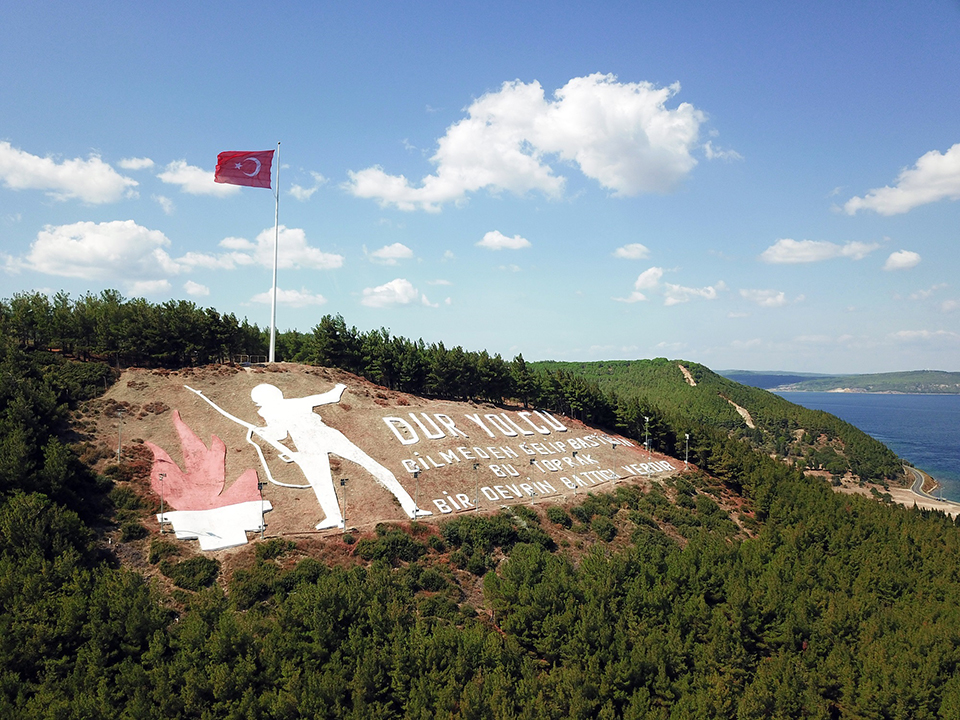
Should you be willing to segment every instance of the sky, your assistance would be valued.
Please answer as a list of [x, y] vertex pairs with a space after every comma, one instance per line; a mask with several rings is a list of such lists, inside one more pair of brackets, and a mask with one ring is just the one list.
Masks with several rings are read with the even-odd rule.
[[275, 191], [213, 182], [218, 152], [279, 150], [278, 330], [310, 332], [324, 314], [341, 314], [349, 325], [514, 358], [588, 361], [664, 357], [700, 362], [712, 368], [847, 373], [960, 368], [960, 1], [767, 3], [497, 2], [210, 3], [0, 2], [6, 33], [0, 48], [0, 299], [34, 291], [80, 296], [109, 289], [156, 303], [183, 299], [270, 327]]

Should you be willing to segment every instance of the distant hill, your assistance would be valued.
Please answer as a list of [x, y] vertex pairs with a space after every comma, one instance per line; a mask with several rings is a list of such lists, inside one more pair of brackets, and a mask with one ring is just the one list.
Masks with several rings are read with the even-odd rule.
[[817, 379], [835, 379], [837, 376], [808, 373], [795, 373], [775, 371], [761, 372], [738, 370], [723, 370], [716, 373], [741, 384], [768, 390], [786, 385]]
[[797, 373], [757, 372], [731, 370], [720, 372], [722, 376], [740, 383], [760, 388], [787, 391], [808, 391], [831, 392], [840, 391], [882, 393], [960, 394], [960, 372], [948, 372], [927, 370], [891, 373], [829, 376]]

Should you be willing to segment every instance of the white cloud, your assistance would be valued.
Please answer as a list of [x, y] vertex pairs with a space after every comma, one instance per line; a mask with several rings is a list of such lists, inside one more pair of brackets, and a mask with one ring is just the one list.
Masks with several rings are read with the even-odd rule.
[[695, 298], [701, 298], [709, 300], [715, 300], [718, 296], [718, 292], [726, 289], [726, 285], [721, 281], [714, 286], [708, 286], [701, 288], [693, 288], [667, 283], [664, 284], [664, 305], [669, 306], [687, 302]]
[[162, 195], [152, 195], [152, 199], [158, 203], [166, 215], [171, 215], [175, 209], [175, 205], [171, 199]]
[[301, 186], [294, 183], [288, 191], [288, 193], [301, 202], [308, 200], [319, 188], [328, 181], [322, 174], [315, 172], [311, 172], [314, 182], [309, 188]]
[[784, 292], [767, 289], [740, 289], [740, 296], [763, 307], [780, 307], [786, 305], [787, 301]]
[[651, 267], [640, 274], [634, 284], [634, 290], [630, 295], [625, 298], [613, 298], [619, 302], [631, 303], [648, 300], [643, 291], [657, 288], [663, 273], [663, 269], [659, 267]]
[[184, 160], [178, 160], [168, 164], [163, 172], [158, 174], [158, 178], [165, 183], [179, 185], [182, 192], [195, 195], [211, 195], [219, 197], [225, 197], [240, 192], [240, 187], [235, 185], [214, 182], [214, 172], [190, 165]]
[[413, 258], [413, 251], [408, 247], [398, 242], [393, 244], [383, 247], [370, 253], [370, 258], [375, 262], [387, 265], [396, 265], [399, 260]]
[[451, 281], [443, 279], [438, 279], [436, 280], [428, 281], [427, 284], [433, 286], [452, 286], [453, 284]]
[[156, 280], [158, 275], [176, 274], [182, 268], [165, 252], [170, 242], [162, 232], [139, 226], [132, 220], [100, 223], [84, 222], [58, 226], [46, 226], [38, 235], [24, 261], [26, 267], [47, 274], [91, 280], [114, 281], [127, 281]]
[[660, 283], [664, 270], [659, 267], [651, 267], [639, 275], [634, 284], [634, 290], [627, 298], [612, 298], [619, 302], [630, 303], [647, 300], [646, 291], [660, 290], [664, 298], [664, 305], [670, 306], [686, 302], [697, 297], [712, 300], [718, 298], [718, 292], [727, 289], [724, 282], [720, 281], [714, 286], [709, 286], [702, 288], [692, 288], [670, 283]]
[[129, 170], [138, 170], [151, 168], [154, 166], [154, 162], [151, 158], [125, 158], [120, 160], [118, 164], [121, 168]]
[[639, 275], [634, 284], [635, 290], [653, 289], [658, 285], [664, 271], [659, 267], [651, 267]]
[[129, 290], [130, 294], [137, 297], [141, 296], [156, 295], [169, 292], [171, 286], [168, 280], [163, 279], [157, 280], [148, 280], [136, 281], [129, 284]]
[[9, 274], [16, 274], [23, 268], [23, 261], [20, 259], [6, 253], [0, 251], [0, 265], [2, 265], [4, 271]]
[[960, 200], [960, 142], [947, 149], [945, 155], [934, 149], [920, 157], [913, 168], [906, 168], [901, 171], [894, 187], [887, 186], [870, 190], [864, 197], [852, 197], [844, 206], [844, 210], [851, 215], [862, 209], [872, 210], [886, 216], [904, 213], [916, 207], [945, 199]]
[[250, 249], [255, 246], [248, 240], [244, 238], [233, 237], [231, 236], [220, 241], [219, 246], [231, 250], [245, 250]]
[[514, 264], [504, 265], [498, 266], [498, 269], [502, 271], [516, 273], [521, 271], [521, 269], [518, 265]]
[[[322, 295], [311, 293], [305, 289], [299, 291], [295, 290], [285, 290], [277, 287], [277, 301], [278, 305], [286, 305], [292, 307], [300, 307], [319, 306], [324, 304], [328, 301]], [[250, 301], [261, 304], [272, 304], [272, 290], [255, 295]]]
[[921, 260], [921, 256], [917, 253], [912, 251], [902, 250], [893, 253], [889, 256], [882, 269], [887, 271], [907, 269], [915, 267]]
[[743, 156], [735, 150], [722, 149], [718, 148], [714, 148], [711, 141], [708, 141], [703, 144], [703, 148], [705, 155], [708, 160], [718, 159], [723, 160], [742, 160]]
[[255, 264], [254, 260], [248, 255], [241, 253], [228, 253], [217, 255], [202, 253], [189, 252], [176, 259], [177, 263], [190, 269], [196, 268], [230, 270], [234, 269], [238, 266], [243, 266]]
[[855, 241], [840, 245], [826, 241], [781, 239], [765, 250], [760, 256], [761, 261], [773, 264], [789, 264], [818, 262], [839, 257], [846, 257], [856, 260], [860, 260], [878, 248], [880, 244], [872, 243], [866, 243]]
[[476, 243], [477, 246], [493, 250], [509, 249], [514, 250], [530, 247], [531, 243], [526, 239], [516, 235], [511, 238], [504, 235], [498, 231], [488, 231], [481, 240]]
[[191, 281], [187, 281], [183, 286], [184, 290], [191, 296], [201, 297], [210, 296], [210, 290], [207, 286]]
[[927, 289], [916, 291], [909, 296], [909, 300], [923, 300], [927, 299], [937, 292], [948, 287], [947, 283], [938, 283]]
[[388, 175], [379, 165], [350, 173], [346, 188], [357, 197], [376, 199], [383, 205], [405, 210], [438, 211], [444, 203], [462, 201], [467, 194], [486, 188], [493, 192], [505, 190], [521, 195], [534, 189], [550, 197], [561, 197], [565, 182], [546, 161], [548, 156], [576, 164], [583, 173], [617, 195], [671, 191], [697, 164], [690, 151], [697, 145], [703, 113], [685, 102], [670, 110], [665, 103], [680, 91], [679, 83], [661, 89], [648, 82], [619, 83], [615, 76], [597, 73], [572, 79], [548, 101], [539, 82], [505, 82], [499, 91], [485, 94], [470, 105], [466, 117], [448, 128], [431, 160], [436, 166], [436, 174], [426, 176], [417, 187], [404, 176]]
[[383, 285], [372, 288], [365, 288], [362, 293], [361, 305], [378, 308], [400, 305], [408, 305], [417, 301], [421, 297], [419, 292], [407, 279], [397, 278]]
[[954, 311], [960, 308], [960, 301], [952, 299], [943, 301], [940, 305], [940, 310], [945, 313]]
[[632, 260], [643, 259], [649, 256], [649, 249], [641, 243], [632, 243], [620, 247], [615, 250], [613, 254], [615, 257]]
[[0, 179], [7, 188], [15, 190], [42, 190], [56, 200], [78, 199], [86, 203], [100, 204], [118, 201], [123, 198], [136, 196], [137, 181], [119, 174], [109, 165], [93, 154], [86, 160], [78, 158], [57, 162], [50, 157], [39, 157], [15, 148], [8, 142], [0, 141]]
[[421, 294], [421, 303], [427, 307], [438, 308], [440, 303], [431, 303], [425, 295]]
[[[303, 228], [290, 228], [280, 225], [279, 233], [278, 268], [283, 269], [336, 269], [343, 265], [344, 257], [338, 254], [326, 253], [308, 244]], [[220, 242], [220, 246], [233, 252], [213, 258], [209, 256], [196, 256], [197, 258], [206, 257], [210, 263], [218, 263], [222, 267], [237, 265], [259, 264], [265, 267], [273, 267], [275, 228], [271, 227], [263, 230], [253, 243], [243, 238], [229, 237]]]

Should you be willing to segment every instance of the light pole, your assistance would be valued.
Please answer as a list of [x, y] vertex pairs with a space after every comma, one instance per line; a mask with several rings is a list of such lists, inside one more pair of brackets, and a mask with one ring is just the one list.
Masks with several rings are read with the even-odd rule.
[[[617, 478], [616, 479], [616, 475], [612, 480], [611, 485], [613, 487], [615, 487]], [[617, 446], [618, 446], [616, 442], [615, 441], [612, 445], [612, 450], [616, 450]]]
[[164, 534], [164, 520], [165, 516], [164, 505], [164, 482], [166, 473], [160, 473], [159, 478], [161, 486], [161, 497], [160, 520], [160, 530], [161, 534]]
[[416, 482], [415, 489], [415, 499], [414, 518], [415, 522], [418, 518], [419, 504], [419, 471], [414, 471], [414, 477]]
[[[578, 493], [578, 487], [576, 483], [574, 483], [574, 494], [577, 495]], [[578, 453], [578, 451], [573, 451], [572, 454], [572, 458], [574, 461]]]
[[260, 537], [262, 541], [264, 538], [265, 527], [264, 508], [264, 503], [263, 490], [265, 483], [258, 480], [258, 491], [260, 492], [261, 508], [261, 520]]
[[685, 468], [688, 464], [689, 448], [689, 441], [690, 437], [689, 433], [685, 433]]
[[479, 467], [479, 463], [473, 463], [473, 468], [475, 476], [475, 511], [479, 512], [479, 473], [477, 472]]
[[346, 514], [347, 508], [347, 486], [348, 478], [340, 478], [340, 484], [343, 489], [343, 513], [342, 511], [344, 533], [347, 531], [347, 518]]
[[644, 415], [645, 423], [645, 447], [648, 453], [650, 452], [649, 427], [650, 417]]

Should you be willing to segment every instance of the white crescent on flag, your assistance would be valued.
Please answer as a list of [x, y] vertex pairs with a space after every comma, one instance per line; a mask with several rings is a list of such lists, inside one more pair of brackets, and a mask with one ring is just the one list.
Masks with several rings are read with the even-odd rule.
[[259, 174], [261, 167], [261, 162], [259, 159], [252, 157], [248, 157], [244, 159], [244, 162], [249, 161], [253, 161], [256, 165], [256, 169], [252, 173], [248, 173], [244, 172], [243, 174], [249, 177], [253, 177]]

